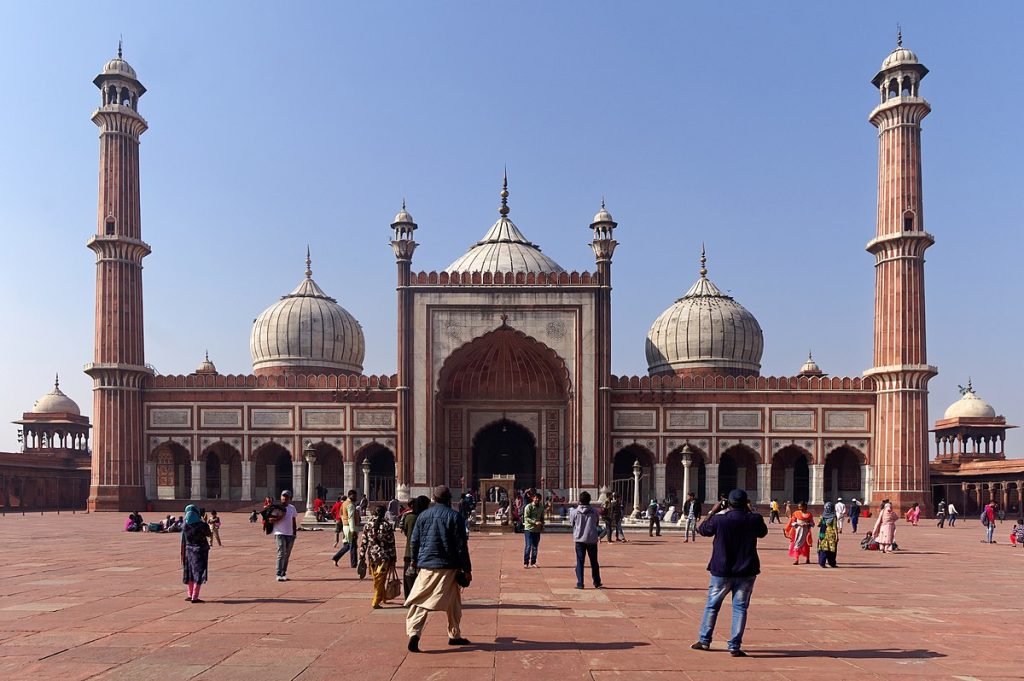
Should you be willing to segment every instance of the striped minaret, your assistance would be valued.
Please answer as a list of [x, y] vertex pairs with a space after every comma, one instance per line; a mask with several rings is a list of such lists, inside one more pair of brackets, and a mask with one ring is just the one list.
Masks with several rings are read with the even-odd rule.
[[901, 34], [895, 50], [886, 58], [872, 82], [878, 89], [881, 103], [871, 112], [870, 121], [879, 130], [877, 233], [866, 249], [875, 256], [874, 367], [865, 373], [875, 380], [877, 392], [873, 455], [873, 501], [891, 498], [895, 509], [906, 509], [914, 502], [931, 509], [928, 466], [927, 384], [938, 370], [927, 363], [924, 276], [924, 252], [935, 240], [924, 228], [921, 162], [921, 122], [930, 111], [930, 104], [919, 95], [920, 82], [928, 72], [913, 52], [903, 47]]
[[94, 383], [92, 474], [88, 504], [91, 510], [137, 510], [145, 503], [142, 383], [150, 371], [145, 365], [143, 325], [142, 260], [151, 250], [141, 239], [139, 171], [139, 137], [149, 127], [138, 111], [138, 100], [145, 91], [131, 66], [123, 60], [119, 45], [118, 56], [107, 63], [94, 82], [101, 92], [101, 105], [91, 116], [100, 131], [98, 223], [97, 232], [87, 243], [96, 256], [96, 304], [94, 361], [85, 368]]

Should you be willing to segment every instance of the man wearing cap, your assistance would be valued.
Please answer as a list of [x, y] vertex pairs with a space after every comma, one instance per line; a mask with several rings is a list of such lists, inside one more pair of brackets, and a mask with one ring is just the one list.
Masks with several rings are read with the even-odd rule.
[[847, 507], [840, 496], [834, 506], [834, 510], [836, 515], [838, 529], [839, 533], [843, 532], [845, 520], [847, 516]]
[[406, 624], [409, 652], [420, 652], [418, 645], [429, 611], [446, 611], [448, 623], [448, 644], [452, 646], [467, 645], [471, 642], [461, 636], [460, 625], [462, 612], [461, 589], [471, 583], [472, 573], [465, 523], [459, 513], [451, 508], [451, 493], [447, 486], [441, 485], [433, 489], [433, 505], [418, 515], [410, 538], [412, 567], [418, 570], [418, 576], [405, 602], [408, 609]]
[[722, 511], [723, 501], [717, 502], [697, 530], [702, 536], [713, 537], [713, 553], [707, 569], [711, 574], [708, 595], [698, 641], [690, 646], [695, 650], [709, 650], [718, 614], [726, 595], [732, 592], [732, 631], [727, 646], [732, 656], [741, 657], [747, 655], [741, 649], [748, 607], [754, 583], [760, 567], [757, 551], [757, 540], [766, 536], [768, 529], [762, 516], [753, 512], [746, 491], [736, 488], [728, 496], [726, 509]]
[[281, 504], [285, 509], [285, 514], [274, 523], [273, 536], [274, 534], [277, 550], [277, 582], [288, 581], [287, 570], [290, 556], [296, 535], [297, 527], [297, 513], [295, 508], [291, 503], [292, 495], [291, 491], [286, 490], [281, 493]]

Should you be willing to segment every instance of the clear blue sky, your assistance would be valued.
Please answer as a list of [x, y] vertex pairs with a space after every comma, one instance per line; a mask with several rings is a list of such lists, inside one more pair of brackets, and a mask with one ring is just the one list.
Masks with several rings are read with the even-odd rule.
[[[895, 42], [895, 25], [902, 21], [906, 43], [932, 71], [921, 88], [934, 107], [924, 130], [925, 227], [937, 237], [927, 263], [929, 358], [941, 371], [931, 385], [931, 419], [938, 417], [967, 379], [1012, 422], [1024, 424], [1024, 409], [1014, 387], [1022, 384], [1021, 168], [1024, 61], [1021, 6], [1016, 3], [653, 3], [572, 2], [242, 3], [29, 3], [5, 4], [0, 19], [2, 162], [0, 166], [0, 290], [5, 330], [0, 336], [0, 416], [13, 421], [48, 389], [57, 370], [66, 391], [91, 413], [91, 382], [80, 370], [92, 356], [94, 257], [84, 244], [96, 227], [97, 133], [89, 118], [100, 97], [91, 81], [124, 34], [125, 55], [149, 90], [139, 107], [151, 126], [142, 143], [143, 235], [154, 251], [145, 261], [147, 357], [162, 373], [189, 373], [207, 349], [222, 373], [250, 372], [248, 340], [252, 319], [301, 280], [306, 243], [312, 245], [315, 279], [362, 322], [367, 339], [366, 373], [392, 373], [395, 368], [394, 263], [387, 226], [405, 196], [420, 227], [415, 269], [443, 269], [495, 220], [502, 167], [509, 166], [512, 219], [566, 269], [593, 269], [588, 225], [603, 194], [620, 225], [615, 263], [613, 371], [622, 375], [645, 372], [644, 339], [648, 326], [696, 279], [700, 242], [707, 243], [711, 278], [755, 314], [765, 332], [764, 375], [795, 374], [810, 347], [826, 373], [857, 376], [871, 364], [873, 258], [863, 250], [875, 229], [876, 136], [866, 117], [878, 98], [869, 81]], [[15, 426], [0, 428], [0, 450], [14, 447]], [[1024, 455], [1024, 439], [1011, 435], [1011, 450]]]

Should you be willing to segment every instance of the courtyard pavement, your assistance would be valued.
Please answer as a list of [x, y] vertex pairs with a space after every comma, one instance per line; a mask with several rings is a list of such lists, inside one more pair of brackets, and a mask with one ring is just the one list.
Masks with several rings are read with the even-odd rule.
[[776, 679], [1000, 679], [1024, 677], [1019, 649], [1021, 572], [1024, 550], [1008, 546], [1009, 522], [998, 527], [998, 545], [983, 545], [977, 520], [941, 531], [926, 521], [916, 528], [900, 523], [896, 540], [907, 550], [893, 555], [863, 552], [851, 534], [843, 534], [837, 570], [792, 565], [778, 524], [761, 543], [763, 570], [755, 587], [744, 645], [750, 657], [733, 658], [724, 650], [731, 616], [725, 605], [711, 652], [692, 651], [705, 596], [710, 540], [685, 545], [679, 535], [648, 538], [646, 532], [629, 534], [630, 542], [600, 545], [604, 590], [574, 590], [572, 540], [565, 534], [546, 535], [540, 545], [540, 569], [523, 570], [521, 535], [471, 535], [475, 582], [464, 594], [463, 632], [474, 644], [461, 650], [447, 647], [443, 613], [431, 614], [418, 655], [405, 652], [404, 609], [397, 603], [371, 611], [368, 581], [359, 581], [343, 557], [341, 569], [331, 563], [333, 532], [302, 532], [297, 539], [287, 583], [274, 581], [274, 542], [241, 514], [224, 515], [223, 546], [211, 550], [210, 581], [203, 590], [204, 605], [185, 602], [179, 562], [179, 535], [124, 534], [122, 514], [56, 514], [0, 517], [0, 678], [11, 680], [145, 679], [378, 680], [507, 680], [527, 678], [567, 681], [657, 681], [725, 678]]

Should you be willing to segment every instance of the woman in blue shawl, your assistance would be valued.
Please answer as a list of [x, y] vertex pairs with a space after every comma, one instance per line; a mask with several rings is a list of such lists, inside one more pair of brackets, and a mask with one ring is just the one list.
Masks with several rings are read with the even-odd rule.
[[196, 507], [190, 504], [185, 509], [184, 523], [181, 542], [181, 557], [183, 572], [183, 582], [188, 588], [188, 595], [186, 599], [192, 603], [202, 603], [199, 597], [201, 585], [207, 581], [208, 561], [211, 532], [207, 523], [203, 521], [201, 515]]
[[837, 567], [836, 560], [838, 541], [837, 516], [832, 502], [826, 502], [819, 523], [818, 552], [818, 562], [820, 567], [825, 568], [826, 564], [831, 567]]

